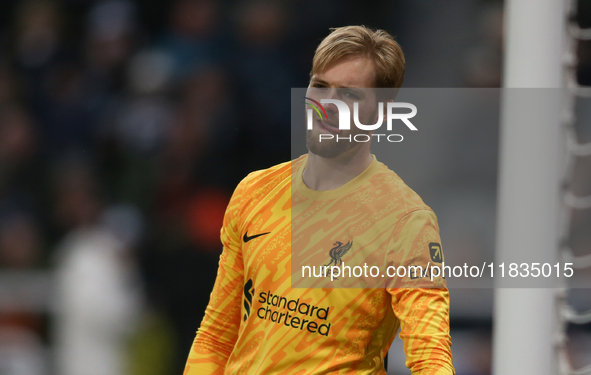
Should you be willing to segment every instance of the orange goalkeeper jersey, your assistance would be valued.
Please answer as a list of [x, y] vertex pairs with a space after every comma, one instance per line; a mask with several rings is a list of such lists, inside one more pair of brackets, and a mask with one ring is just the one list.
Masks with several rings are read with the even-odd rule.
[[[292, 271], [292, 258], [309, 259], [312, 264], [316, 255], [307, 256], [306, 249], [312, 247], [325, 257], [324, 266], [360, 265], [354, 258], [372, 248], [369, 265], [381, 261], [383, 266], [405, 260], [423, 265], [440, 263], [443, 258], [436, 215], [397, 175], [375, 159], [360, 175], [338, 189], [320, 192], [308, 189], [301, 178], [308, 156], [302, 156], [296, 160], [250, 174], [238, 185], [227, 208], [221, 233], [223, 248], [216, 280], [205, 315], [189, 354], [184, 375], [221, 374], [267, 375], [272, 374], [384, 374], [384, 358], [399, 328], [407, 359], [406, 364], [413, 374], [454, 374], [449, 329], [449, 294], [441, 277], [432, 279], [439, 288], [412, 288], [417, 279], [429, 279], [429, 274], [420, 274], [400, 284], [385, 284], [378, 274], [376, 283], [385, 287], [358, 287], [342, 275], [337, 278], [310, 279], [307, 288], [294, 287], [292, 276], [298, 273], [298, 281], [308, 281], [297, 268]], [[305, 244], [302, 249], [291, 246], [297, 242]]]

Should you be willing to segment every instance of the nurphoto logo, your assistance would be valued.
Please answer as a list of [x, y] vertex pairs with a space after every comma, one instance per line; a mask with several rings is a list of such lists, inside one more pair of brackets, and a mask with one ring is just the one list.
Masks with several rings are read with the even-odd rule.
[[[351, 113], [349, 105], [343, 101], [336, 99], [320, 99], [320, 102], [308, 97], [304, 97], [306, 106], [312, 107], [307, 109], [306, 114], [307, 130], [312, 130], [314, 122], [314, 113], [316, 113], [320, 121], [325, 124], [335, 124], [335, 119], [328, 116], [323, 104], [332, 104], [336, 106], [338, 114], [338, 131], [351, 130]], [[399, 120], [412, 131], [419, 131], [409, 120], [417, 115], [417, 107], [410, 103], [388, 101], [386, 104], [386, 114], [385, 119], [387, 131], [392, 131], [394, 121]], [[401, 142], [404, 137], [400, 134], [374, 134], [361, 133], [353, 135], [341, 136], [337, 133], [335, 134], [321, 133], [319, 136], [319, 142], [333, 139], [337, 142], [346, 140], [350, 142], [369, 142], [373, 136], [379, 143], [382, 138], [390, 142]], [[355, 101], [353, 103], [353, 121], [355, 126], [362, 131], [371, 132], [379, 129], [383, 124], [384, 117], [378, 116], [376, 124], [362, 124], [359, 118], [359, 102]], [[384, 113], [384, 102], [378, 102], [378, 113]], [[398, 113], [394, 111], [399, 108], [404, 108], [410, 110], [410, 112], [404, 113]]]

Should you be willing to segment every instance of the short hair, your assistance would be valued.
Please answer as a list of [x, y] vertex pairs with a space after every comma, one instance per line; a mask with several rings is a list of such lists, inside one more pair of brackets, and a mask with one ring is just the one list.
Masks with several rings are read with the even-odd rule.
[[310, 76], [324, 71], [343, 58], [351, 56], [364, 56], [370, 58], [375, 67], [376, 75], [375, 87], [384, 88], [400, 88], [403, 82], [405, 69], [405, 58], [400, 46], [389, 33], [383, 30], [372, 30], [364, 26], [345, 26], [347, 27], [331, 28], [331, 33], [319, 44], [314, 55], [312, 68]]

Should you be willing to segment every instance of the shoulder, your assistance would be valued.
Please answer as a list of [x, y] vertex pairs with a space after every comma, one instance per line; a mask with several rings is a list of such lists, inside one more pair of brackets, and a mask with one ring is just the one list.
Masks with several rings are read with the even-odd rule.
[[[235, 242], [239, 242], [242, 231], [241, 229], [253, 214], [256, 210], [260, 210], [276, 203], [278, 196], [289, 196], [289, 192], [291, 173], [291, 161], [273, 166], [269, 168], [252, 172], [247, 175], [237, 186], [227, 207], [224, 219], [223, 231], [228, 232]], [[222, 232], [222, 241], [224, 241], [224, 235]]]
[[401, 217], [417, 211], [429, 211], [433, 214], [433, 211], [423, 200], [418, 193], [408, 186], [402, 178], [387, 166], [379, 161], [379, 165], [373, 179], [375, 184], [382, 185], [387, 191], [391, 192], [391, 198], [395, 206], [399, 207], [400, 218]]
[[290, 161], [275, 165], [269, 168], [250, 172], [238, 185], [236, 189], [250, 195], [258, 195], [270, 189], [274, 189], [276, 186], [286, 182], [291, 178], [292, 163], [297, 163], [301, 158], [291, 161]]
[[291, 168], [291, 162], [283, 162], [285, 163], [278, 164], [266, 169], [254, 171], [250, 173], [242, 180], [238, 186], [246, 189], [259, 187], [279, 182], [279, 181], [289, 177]]
[[301, 163], [305, 161], [305, 155], [294, 160], [275, 165], [269, 168], [255, 171], [248, 174], [238, 185], [234, 193], [234, 198], [239, 199], [242, 204], [249, 202], [255, 202], [268, 197], [272, 192], [276, 193], [280, 192], [284, 193], [291, 185], [292, 168], [298, 168]]

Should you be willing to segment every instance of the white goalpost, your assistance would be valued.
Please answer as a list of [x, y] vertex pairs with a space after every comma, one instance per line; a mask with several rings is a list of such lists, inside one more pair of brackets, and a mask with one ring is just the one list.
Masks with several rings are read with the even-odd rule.
[[[562, 126], [563, 104], [554, 100], [540, 89], [566, 87], [563, 65], [567, 42], [566, 29], [568, 4], [562, 0], [506, 0], [505, 5], [505, 21], [506, 41], [501, 121], [497, 234], [495, 262], [547, 262], [554, 265], [559, 259], [558, 249], [561, 238], [559, 222], [563, 175], [564, 144]], [[523, 374], [554, 375], [559, 373], [559, 346], [556, 342], [562, 331], [559, 307], [560, 289], [524, 288], [495, 288], [493, 341], [493, 374], [498, 375], [519, 375]], [[526, 99], [514, 100], [521, 94], [517, 88], [537, 88], [541, 92]]]

